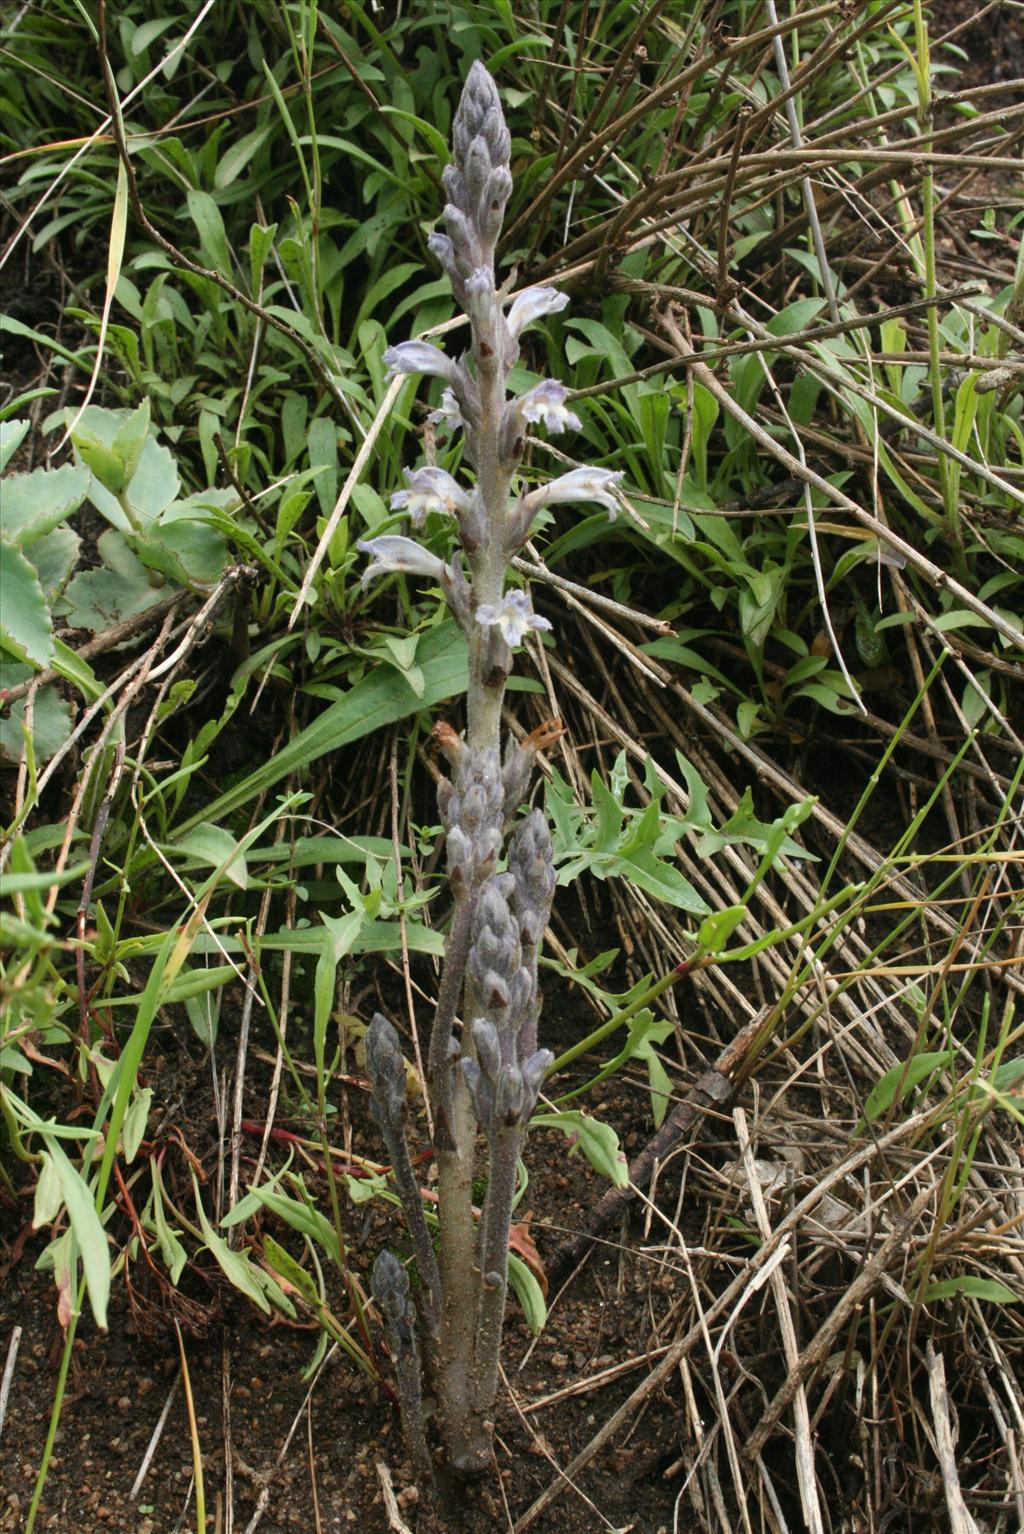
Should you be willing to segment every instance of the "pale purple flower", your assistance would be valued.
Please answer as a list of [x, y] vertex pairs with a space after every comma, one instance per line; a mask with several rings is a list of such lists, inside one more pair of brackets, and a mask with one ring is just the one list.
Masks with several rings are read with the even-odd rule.
[[550, 630], [552, 626], [548, 620], [533, 613], [529, 597], [525, 592], [517, 589], [509, 589], [497, 605], [485, 604], [478, 607], [476, 613], [476, 621], [486, 627], [497, 627], [509, 648], [514, 649], [521, 645], [528, 631]]
[[456, 374], [457, 364], [440, 349], [422, 341], [408, 341], [388, 348], [384, 354], [384, 360], [389, 370], [388, 378], [403, 374], [416, 374], [437, 375], [451, 382]]
[[523, 421], [544, 424], [548, 431], [560, 432], [568, 428], [580, 430], [583, 424], [572, 410], [567, 408], [565, 402], [568, 392], [564, 385], [554, 380], [545, 380], [536, 385], [515, 401], [512, 407]]
[[534, 287], [524, 291], [515, 298], [506, 316], [509, 333], [514, 339], [518, 339], [524, 329], [537, 320], [548, 314], [560, 311], [568, 304], [568, 296], [551, 287]]
[[429, 413], [428, 422], [449, 431], [465, 426], [465, 422], [458, 402], [452, 389], [446, 387], [443, 391], [439, 408]]
[[405, 470], [404, 474], [408, 488], [394, 493], [391, 498], [391, 510], [405, 510], [415, 527], [420, 527], [429, 512], [451, 515], [469, 510], [470, 497], [446, 471], [434, 466], [426, 466], [413, 470]]
[[594, 502], [606, 508], [614, 519], [619, 507], [613, 493], [624, 477], [622, 472], [598, 468], [580, 467], [549, 482], [524, 497], [525, 507], [531, 516], [543, 506], [552, 503]]
[[443, 581], [446, 574], [446, 568], [441, 559], [424, 548], [414, 540], [399, 535], [384, 535], [368, 540], [360, 540], [356, 546], [361, 552], [371, 555], [372, 561], [363, 574], [362, 581], [363, 587], [376, 576], [392, 572], [397, 572], [422, 575], [439, 582]]

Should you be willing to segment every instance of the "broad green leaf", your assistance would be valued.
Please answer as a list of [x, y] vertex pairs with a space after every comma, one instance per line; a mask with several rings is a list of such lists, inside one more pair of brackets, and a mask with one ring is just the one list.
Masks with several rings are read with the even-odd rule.
[[766, 327], [770, 334], [781, 337], [794, 335], [811, 327], [824, 306], [824, 300], [820, 298], [807, 297], [795, 301], [771, 317]]
[[383, 105], [380, 109], [381, 113], [391, 115], [402, 121], [409, 123], [420, 133], [429, 146], [441, 166], [446, 164], [450, 156], [450, 150], [446, 139], [433, 124], [408, 112], [391, 105]]
[[201, 1202], [198, 1185], [195, 1185], [196, 1208], [205, 1243], [229, 1282], [266, 1314], [270, 1314], [272, 1305], [294, 1318], [296, 1314], [294, 1306], [270, 1275], [250, 1264], [248, 1252], [234, 1251], [214, 1229], [207, 1218]]
[[[250, 231], [250, 275], [252, 294], [255, 298], [261, 290], [261, 276], [268, 257], [272, 249], [278, 227], [276, 223], [268, 226], [253, 224]], [[285, 404], [297, 401], [301, 409], [306, 409], [305, 399], [290, 393], [285, 398]], [[289, 459], [296, 455], [288, 449], [288, 432], [286, 427], [285, 431], [286, 451]]]
[[173, 1284], [177, 1285], [181, 1273], [187, 1260], [187, 1253], [179, 1237], [179, 1233], [167, 1223], [164, 1209], [162, 1192], [159, 1177], [154, 1175], [153, 1184], [153, 1196], [151, 1210], [154, 1230], [160, 1252]]
[[186, 193], [186, 201], [189, 213], [198, 233], [202, 256], [207, 265], [229, 280], [233, 279], [233, 263], [222, 216], [216, 202], [208, 192], [193, 188]]
[[316, 476], [315, 487], [324, 517], [329, 517], [337, 500], [338, 486], [338, 432], [335, 423], [327, 417], [316, 417], [308, 428], [308, 447], [310, 467], [322, 471]]
[[1020, 1083], [1024, 1080], [1024, 1056], [1006, 1061], [999, 1066], [993, 1075], [992, 1082], [993, 1087], [1000, 1092], [1009, 1093]]
[[188, 995], [184, 1000], [185, 1010], [194, 1033], [205, 1049], [212, 1049], [216, 1041], [219, 1012], [216, 998], [208, 990], [198, 995]]
[[0, 500], [0, 534], [24, 550], [58, 526], [79, 507], [89, 491], [91, 475], [87, 468], [67, 463], [55, 469], [40, 468], [28, 473], [10, 475], [4, 480]]
[[138, 57], [158, 38], [171, 27], [175, 25], [176, 17], [172, 16], [162, 16], [142, 23], [134, 29], [129, 47], [130, 54], [134, 57]]
[[111, 445], [106, 442], [83, 421], [75, 429], [71, 435], [76, 454], [106, 492], [115, 497], [123, 492], [127, 483], [123, 464]]
[[390, 1187], [387, 1177], [382, 1174], [371, 1174], [361, 1178], [347, 1173], [345, 1179], [348, 1194], [352, 1202], [357, 1205], [371, 1202], [376, 1198], [389, 1196]]
[[671, 1082], [654, 1048], [673, 1034], [675, 1025], [665, 1019], [657, 1020], [649, 1008], [644, 1008], [629, 1021], [627, 1042], [619, 1053], [615, 1056], [591, 1079], [558, 1100], [559, 1105], [590, 1090], [618, 1071], [628, 1060], [635, 1058], [643, 1060], [647, 1068], [653, 1118], [656, 1129], [663, 1122], [671, 1095]]
[[71, 626], [100, 632], [142, 612], [163, 599], [167, 591], [137, 558], [126, 535], [114, 529], [109, 529], [100, 536], [97, 547], [104, 562], [100, 567], [80, 572], [69, 582], [62, 599], [62, 607]]
[[[33, 543], [29, 557], [36, 571], [46, 599], [52, 604], [72, 574], [77, 563], [81, 545], [81, 541], [77, 533], [69, 526], [59, 526]], [[59, 641], [55, 641], [55, 651], [58, 647], [65, 657], [70, 653]], [[91, 670], [81, 662], [86, 671]]]
[[340, 1264], [341, 1258], [337, 1235], [330, 1223], [320, 1211], [303, 1202], [279, 1192], [270, 1184], [250, 1190], [221, 1221], [222, 1227], [228, 1228], [249, 1218], [261, 1207], [269, 1210], [296, 1231], [316, 1242], [334, 1262]]
[[[48, 761], [64, 744], [71, 733], [72, 723], [69, 705], [56, 685], [46, 685], [36, 693], [33, 710], [32, 747], [37, 765]], [[25, 698], [19, 698], [9, 705], [5, 716], [0, 719], [0, 755], [11, 761], [19, 761], [24, 748], [23, 726], [27, 703]], [[14, 663], [0, 662], [0, 687], [10, 687], [28, 679], [33, 673], [29, 667]]]
[[323, 924], [320, 934], [321, 950], [314, 977], [314, 1053], [318, 1082], [324, 1084], [325, 1054], [327, 1028], [336, 998], [336, 976], [337, 966], [341, 959], [352, 951], [364, 919], [364, 912], [358, 909], [337, 920], [322, 913], [321, 919]]
[[126, 413], [120, 423], [111, 444], [111, 449], [122, 465], [124, 485], [130, 487], [140, 462], [143, 450], [149, 434], [150, 422], [150, 405], [147, 397], [135, 410]]
[[618, 1187], [628, 1186], [628, 1163], [620, 1148], [617, 1134], [612, 1127], [579, 1110], [564, 1110], [559, 1112], [535, 1114], [530, 1121], [531, 1127], [557, 1128], [571, 1140], [573, 1149], [580, 1148], [594, 1168]]
[[206, 968], [194, 969], [184, 966], [173, 984], [167, 988], [165, 999], [168, 1004], [184, 1002], [230, 982], [237, 974], [235, 967], [227, 964], [222, 964]]
[[27, 661], [37, 669], [47, 668], [52, 660], [54, 643], [51, 614], [35, 570], [17, 546], [0, 537], [0, 590], [3, 594], [0, 609], [0, 641], [15, 658]]
[[[789, 857], [815, 861], [814, 856], [794, 842], [788, 834], [812, 811], [815, 801], [810, 799], [790, 808], [782, 817], [771, 823], [762, 823], [754, 813], [752, 792], [749, 787], [744, 790], [735, 812], [719, 829], [707, 829], [698, 841], [698, 854], [703, 857], [712, 856], [726, 845], [746, 844], [763, 854], [770, 852], [773, 857], [782, 852]], [[789, 819], [793, 810], [800, 810], [800, 818], [795, 821]]]
[[[137, 523], [141, 526], [156, 520], [177, 498], [180, 482], [176, 461], [166, 446], [157, 441], [151, 432], [138, 444], [138, 420], [132, 428], [128, 423], [137, 412], [89, 405], [76, 425], [77, 412], [71, 408], [65, 412], [67, 426], [76, 426], [71, 438], [76, 452], [85, 463], [89, 457], [81, 451], [80, 442], [87, 439], [95, 478], [89, 490], [89, 499], [113, 527], [125, 532], [132, 531], [132, 523], [118, 497], [125, 490]], [[115, 446], [123, 429], [127, 447], [137, 446], [138, 450], [130, 483], [109, 484], [97, 464], [102, 463], [114, 481], [124, 481], [124, 466]]]
[[271, 124], [265, 124], [249, 132], [230, 146], [218, 163], [214, 178], [214, 188], [219, 191], [228, 187], [243, 171], [271, 134], [273, 130]]

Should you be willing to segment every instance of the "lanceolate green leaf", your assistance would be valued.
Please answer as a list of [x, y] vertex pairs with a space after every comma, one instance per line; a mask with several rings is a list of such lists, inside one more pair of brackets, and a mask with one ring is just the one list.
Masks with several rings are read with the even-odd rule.
[[925, 1079], [950, 1063], [951, 1056], [948, 1050], [917, 1053], [910, 1060], [893, 1067], [883, 1075], [869, 1094], [864, 1110], [864, 1122], [871, 1123]]
[[547, 1306], [540, 1284], [525, 1262], [510, 1251], [508, 1261], [508, 1277], [532, 1333], [535, 1337], [542, 1332], [547, 1318]]
[[110, 1287], [110, 1258], [106, 1235], [89, 1188], [54, 1136], [42, 1131], [42, 1136], [57, 1174], [68, 1216], [82, 1260], [89, 1300], [97, 1326], [105, 1331], [107, 1324], [107, 1309]]

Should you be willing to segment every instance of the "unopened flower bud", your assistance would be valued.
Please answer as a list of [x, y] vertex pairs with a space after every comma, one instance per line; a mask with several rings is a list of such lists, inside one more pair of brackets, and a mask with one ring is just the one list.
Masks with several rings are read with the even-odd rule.
[[491, 1022], [483, 1018], [476, 1018], [471, 1025], [471, 1035], [481, 1070], [491, 1081], [496, 1080], [501, 1066], [501, 1056], [498, 1032]]
[[523, 1075], [518, 1067], [510, 1064], [502, 1067], [495, 1090], [494, 1099], [495, 1121], [510, 1127], [520, 1122], [525, 1102]]
[[516, 1025], [523, 1019], [532, 1002], [535, 983], [533, 973], [525, 966], [519, 966], [508, 986], [509, 998], [509, 1017]]
[[443, 215], [451, 243], [454, 262], [460, 276], [464, 281], [483, 263], [483, 250], [475, 228], [465, 213], [450, 201], [444, 206]]
[[512, 179], [508, 170], [503, 166], [491, 173], [481, 209], [478, 225], [480, 243], [484, 248], [493, 249], [500, 233], [504, 218], [504, 210], [512, 189]]
[[465, 211], [474, 213], [478, 218], [481, 206], [488, 190], [488, 184], [492, 169], [492, 164], [487, 142], [482, 136], [478, 135], [470, 144], [462, 165], [462, 177], [469, 200]]
[[446, 836], [446, 850], [449, 873], [453, 876], [457, 874], [465, 881], [471, 877], [473, 865], [473, 848], [471, 840], [459, 826], [455, 826]]
[[549, 1049], [541, 1049], [532, 1054], [522, 1067], [525, 1111], [527, 1115], [532, 1113], [544, 1081], [554, 1061], [554, 1054]]
[[483, 788], [479, 782], [473, 782], [466, 790], [462, 799], [461, 823], [470, 834], [475, 834], [483, 823], [487, 809], [487, 799]]
[[493, 1123], [494, 1093], [492, 1085], [486, 1078], [476, 1060], [464, 1056], [458, 1064], [466, 1084], [475, 1115], [482, 1127], [489, 1129]]
[[510, 998], [510, 991], [508, 982], [494, 970], [485, 973], [480, 987], [483, 1004], [491, 1012], [504, 1012], [508, 1010]]

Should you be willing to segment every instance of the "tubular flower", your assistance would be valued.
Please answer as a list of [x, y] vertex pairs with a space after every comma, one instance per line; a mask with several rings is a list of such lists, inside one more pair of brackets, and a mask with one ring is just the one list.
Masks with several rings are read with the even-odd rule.
[[453, 516], [457, 513], [469, 511], [470, 497], [447, 472], [434, 466], [425, 466], [417, 469], [404, 471], [407, 488], [394, 493], [391, 498], [391, 510], [405, 510], [415, 527], [420, 527], [430, 511]]
[[529, 597], [524, 591], [512, 589], [504, 594], [500, 603], [496, 605], [486, 604], [477, 607], [476, 621], [486, 627], [496, 627], [511, 650], [521, 645], [528, 631], [550, 630], [552, 626], [548, 620], [533, 613]]
[[558, 312], [568, 305], [568, 296], [551, 287], [537, 287], [527, 289], [518, 295], [511, 304], [506, 319], [510, 335], [517, 340], [526, 327], [548, 314]]
[[524, 504], [531, 518], [543, 505], [566, 502], [594, 502], [606, 508], [614, 520], [619, 508], [613, 493], [624, 477], [622, 472], [598, 468], [581, 467], [551, 481], [524, 497]]
[[361, 540], [356, 544], [359, 550], [370, 555], [373, 561], [364, 572], [362, 579], [363, 587], [376, 576], [392, 572], [397, 572], [421, 575], [444, 584], [448, 572], [442, 560], [431, 553], [414, 540], [396, 535], [385, 535], [368, 540]]
[[440, 349], [422, 341], [408, 341], [388, 348], [384, 354], [384, 361], [387, 365], [389, 378], [404, 374], [421, 374], [439, 376], [452, 383], [457, 375], [457, 364]]
[[564, 385], [554, 380], [543, 380], [513, 402], [511, 408], [522, 422], [543, 423], [549, 432], [560, 432], [568, 428], [579, 430], [583, 427], [577, 415], [565, 405], [568, 392]]

